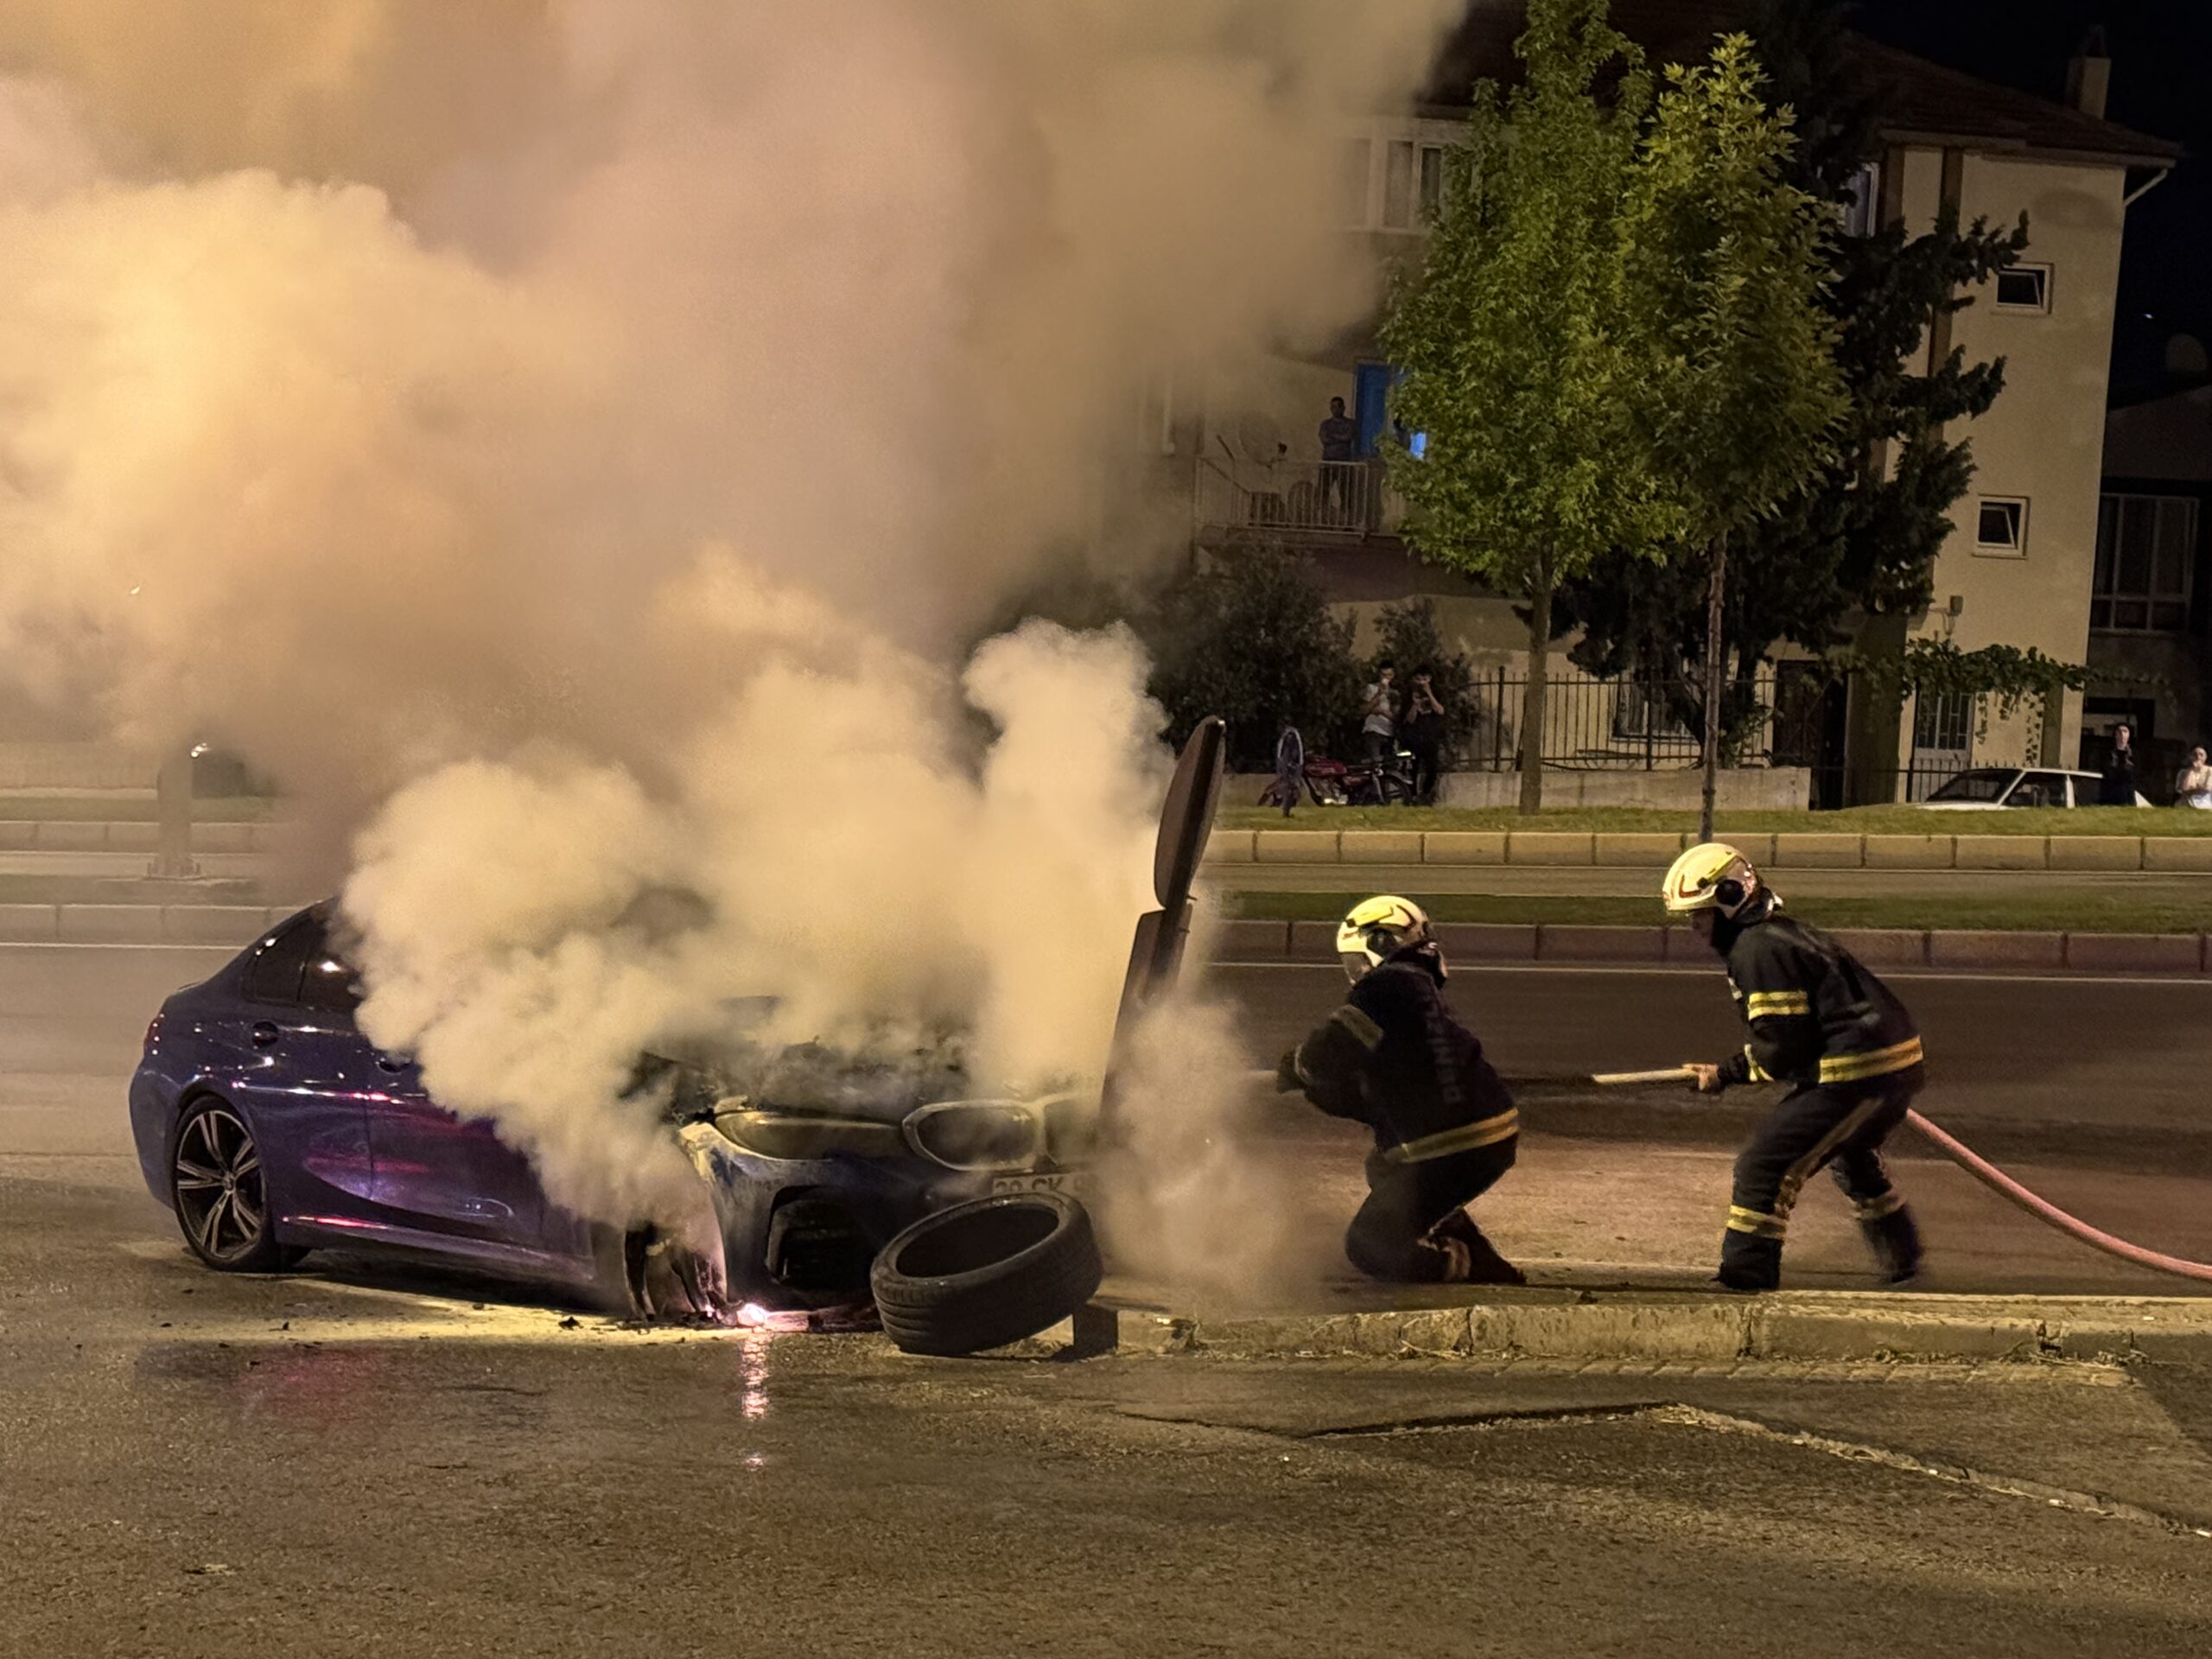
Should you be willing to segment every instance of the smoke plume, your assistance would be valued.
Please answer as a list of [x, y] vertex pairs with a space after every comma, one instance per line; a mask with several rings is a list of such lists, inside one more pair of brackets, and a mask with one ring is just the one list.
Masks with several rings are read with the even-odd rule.
[[[1138, 410], [1167, 388], [1233, 408], [1242, 364], [1331, 339], [1373, 302], [1372, 256], [1327, 222], [1344, 123], [1401, 105], [1421, 74], [1450, 0], [1345, 7], [1328, 0], [823, 0], [802, 7], [688, 0], [0, 0], [0, 671], [151, 751], [202, 738], [244, 752], [316, 821], [365, 953], [370, 1032], [421, 1055], [431, 1089], [533, 1149], [556, 1198], [613, 1217], [649, 1208], [660, 1144], [613, 1096], [638, 1046], [711, 1022], [722, 997], [772, 992], [791, 1034], [963, 1027], [982, 1067], [1008, 1082], [1095, 1067], [1135, 910], [1161, 765], [1134, 643], [1029, 626], [975, 648], [979, 630], [1041, 577], [1084, 565], [1126, 575], [1164, 557], [1157, 427], [1140, 442]], [[654, 921], [667, 893], [703, 900], [702, 920]]]

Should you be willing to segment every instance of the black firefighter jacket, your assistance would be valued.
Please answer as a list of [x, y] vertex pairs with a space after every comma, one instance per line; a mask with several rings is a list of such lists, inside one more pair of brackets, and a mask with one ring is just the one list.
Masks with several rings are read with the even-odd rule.
[[1771, 906], [1763, 915], [1746, 922], [1728, 943], [1726, 956], [1730, 986], [1750, 1028], [1748, 1045], [1720, 1065], [1723, 1082], [1783, 1081], [1802, 1086], [1847, 1084], [1910, 1069], [1923, 1063], [1921, 1039], [1910, 1014], [1891, 990], [1832, 938]]
[[1398, 953], [1352, 984], [1345, 1002], [1294, 1052], [1297, 1080], [1313, 1102], [1329, 1114], [1364, 1122], [1373, 1130], [1377, 1154], [1391, 1163], [1421, 1162], [1504, 1141], [1517, 1134], [1517, 1116], [1510, 1094], [1484, 1058], [1479, 1039], [1452, 1014], [1440, 995], [1442, 967], [1432, 946], [1416, 945]]

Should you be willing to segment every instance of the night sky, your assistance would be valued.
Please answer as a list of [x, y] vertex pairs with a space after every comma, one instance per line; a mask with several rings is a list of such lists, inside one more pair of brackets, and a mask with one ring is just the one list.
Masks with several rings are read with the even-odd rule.
[[1949, 67], [2055, 99], [2063, 100], [2068, 63], [2091, 25], [2103, 25], [2113, 67], [2107, 118], [2139, 130], [2179, 142], [2190, 151], [2166, 181], [2129, 211], [2115, 336], [2113, 396], [2124, 398], [2154, 393], [2166, 386], [2162, 366], [2166, 340], [2176, 333], [2192, 334], [2212, 348], [2212, 3], [2206, 0], [1860, 0], [1852, 21], [1865, 33]]

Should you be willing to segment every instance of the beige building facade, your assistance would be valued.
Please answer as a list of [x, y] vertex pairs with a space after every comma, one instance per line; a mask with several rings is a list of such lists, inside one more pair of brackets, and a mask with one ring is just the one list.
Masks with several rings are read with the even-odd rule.
[[[2101, 119], [2107, 63], [2076, 62], [2076, 107], [2036, 99], [1862, 41], [1858, 47], [1888, 91], [1888, 123], [1852, 230], [1890, 221], [1924, 234], [1947, 213], [2004, 227], [2026, 216], [2030, 241], [2019, 264], [1931, 327], [1924, 348], [1932, 361], [1961, 350], [1968, 361], [2005, 359], [2006, 386], [1993, 409], [1967, 430], [1977, 472], [1936, 563], [1929, 612], [1875, 629], [1874, 639], [1947, 638], [1964, 652], [2003, 644], [2075, 664], [2089, 660], [2091, 579], [2097, 556], [2107, 379], [2120, 264], [2129, 201], [2162, 178], [2177, 150]], [[1191, 410], [1193, 543], [1202, 550], [1261, 540], [1298, 546], [1316, 556], [1336, 598], [1363, 617], [1382, 604], [1420, 594], [1434, 599], [1446, 637], [1487, 673], [1524, 671], [1525, 630], [1508, 603], [1409, 557], [1395, 534], [1400, 513], [1374, 461], [1325, 461], [1316, 430], [1332, 397], [1343, 397], [1371, 450], [1389, 373], [1370, 327], [1313, 352], [1238, 370], [1231, 397], [1199, 389]], [[1869, 704], [1834, 722], [1835, 745], [1848, 744], [1852, 798], [1863, 800], [1918, 795], [1966, 764], [2076, 764], [2083, 700], [2075, 693], [2012, 714], [1931, 698], [1904, 711], [1893, 734]], [[1382, 266], [1418, 251], [1421, 219], [1461, 125], [1453, 107], [1440, 105], [1348, 128], [1331, 208], [1346, 233], [1368, 238]], [[1664, 59], [1695, 53], [1733, 13], [1725, 3], [1617, 0], [1614, 20]], [[1510, 72], [1504, 53], [1518, 22], [1493, 7], [1471, 15], [1457, 63], [1463, 79]], [[1583, 741], [1565, 728], [1546, 734], [1548, 755]], [[1846, 757], [1834, 752], [1811, 759], [1841, 775]], [[1551, 667], [1571, 678], [1561, 640]]]

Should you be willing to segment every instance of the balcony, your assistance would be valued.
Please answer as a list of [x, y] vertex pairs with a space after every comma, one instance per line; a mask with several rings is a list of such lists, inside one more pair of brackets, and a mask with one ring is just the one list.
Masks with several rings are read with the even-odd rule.
[[1404, 516], [1403, 499], [1389, 487], [1381, 461], [1259, 462], [1205, 457], [1198, 467], [1193, 513], [1200, 539], [1228, 542], [1256, 540], [1329, 545], [1384, 537], [1395, 543]]

